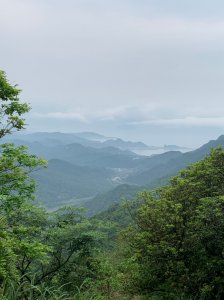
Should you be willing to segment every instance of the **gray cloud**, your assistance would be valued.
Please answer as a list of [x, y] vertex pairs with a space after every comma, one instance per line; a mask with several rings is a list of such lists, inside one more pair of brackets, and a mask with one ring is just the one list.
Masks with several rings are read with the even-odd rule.
[[[187, 0], [181, 1], [173, 0], [167, 1], [99, 0], [55, 1], [31, 0], [0, 0], [0, 33], [2, 42], [0, 50], [1, 68], [7, 71], [9, 77], [23, 88], [23, 98], [31, 103], [33, 111], [28, 118], [31, 130], [53, 130], [74, 131], [78, 128], [98, 130], [105, 127], [115, 135], [134, 133], [133, 125], [138, 126], [134, 138], [147, 136], [149, 126], [156, 126], [161, 140], [165, 139], [164, 126], [170, 127], [170, 137], [172, 133], [177, 144], [180, 140], [173, 127], [187, 127], [192, 138], [192, 144], [199, 140], [199, 136], [204, 134], [205, 127], [219, 128], [211, 134], [219, 134], [223, 125], [222, 116], [224, 112], [223, 98], [224, 48], [224, 5], [222, 1], [199, 1]], [[192, 126], [201, 127], [199, 131], [192, 130]]]
[[216, 118], [208, 117], [209, 118], [203, 117], [184, 117], [186, 118], [168, 119], [155, 119], [157, 120], [140, 121], [132, 122], [129, 124], [134, 125], [156, 125], [161, 126], [159, 125], [184, 126], [203, 126], [207, 127], [208, 126], [223, 127], [224, 125], [224, 117], [214, 117]]

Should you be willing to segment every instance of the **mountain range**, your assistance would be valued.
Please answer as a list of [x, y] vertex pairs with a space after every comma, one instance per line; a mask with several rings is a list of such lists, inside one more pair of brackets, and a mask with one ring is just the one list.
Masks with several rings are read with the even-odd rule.
[[[25, 144], [30, 148], [30, 152], [49, 160], [47, 169], [39, 170], [31, 175], [37, 180], [37, 201], [52, 210], [57, 208], [66, 204], [73, 204], [84, 207], [88, 210], [88, 214], [92, 215], [105, 210], [111, 205], [115, 203], [119, 203], [122, 197], [129, 198], [133, 198], [139, 190], [154, 188], [167, 183], [170, 176], [174, 175], [179, 171], [188, 165], [202, 159], [213, 148], [220, 146], [224, 147], [224, 135], [220, 136], [217, 140], [210, 141], [206, 144], [196, 150], [183, 153], [179, 151], [168, 151], [164, 153], [156, 155], [148, 156], [139, 155], [131, 151], [134, 147], [149, 147], [141, 142], [127, 142], [117, 138], [111, 139], [96, 133], [89, 133], [68, 134], [64, 133], [37, 133], [12, 136], [4, 142], [13, 142], [18, 145]], [[96, 147], [96, 143], [102, 145]]]
[[65, 145], [74, 143], [78, 143], [84, 146], [87, 146], [95, 148], [115, 147], [124, 150], [131, 150], [129, 151], [138, 150], [153, 150], [162, 149], [166, 151], [169, 150], [182, 150], [187, 148], [174, 145], [166, 145], [162, 146], [146, 145], [145, 143], [141, 142], [125, 141], [119, 138], [115, 137], [108, 137], [97, 133], [91, 132], [66, 133], [56, 132], [37, 132], [35, 133], [31, 133], [27, 134], [21, 133], [12, 135], [4, 139], [7, 141], [13, 141], [17, 140], [19, 142], [23, 141], [24, 142], [38, 142], [44, 145], [48, 146], [61, 145]]

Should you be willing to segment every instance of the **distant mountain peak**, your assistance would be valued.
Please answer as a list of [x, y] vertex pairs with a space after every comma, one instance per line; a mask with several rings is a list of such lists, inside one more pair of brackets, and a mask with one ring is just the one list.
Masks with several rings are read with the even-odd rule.
[[217, 141], [221, 141], [224, 142], [224, 135], [220, 135], [217, 139]]

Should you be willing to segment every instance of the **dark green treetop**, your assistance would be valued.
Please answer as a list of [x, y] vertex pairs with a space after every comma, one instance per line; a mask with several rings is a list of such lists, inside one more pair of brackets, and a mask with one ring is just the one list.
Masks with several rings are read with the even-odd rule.
[[155, 193], [142, 192], [140, 196], [143, 205], [137, 210], [136, 224], [128, 229], [125, 234], [130, 246], [127, 257], [133, 261], [134, 271], [129, 279], [135, 289], [151, 296], [155, 295], [160, 299], [175, 299], [183, 297], [194, 299], [223, 299], [224, 295], [224, 249], [224, 160], [224, 151], [221, 147], [213, 150], [208, 156], [192, 165], [172, 178], [169, 185], [160, 189]]

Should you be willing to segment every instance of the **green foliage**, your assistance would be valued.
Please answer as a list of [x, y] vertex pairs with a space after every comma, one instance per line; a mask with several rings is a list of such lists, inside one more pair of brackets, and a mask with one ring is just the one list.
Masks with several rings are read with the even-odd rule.
[[75, 286], [80, 286], [85, 279], [91, 275], [91, 262], [94, 251], [94, 247], [97, 242], [98, 236], [92, 229], [90, 222], [84, 218], [75, 208], [66, 207], [58, 211], [49, 217], [50, 223], [44, 234], [46, 243], [53, 249], [49, 255], [49, 263], [41, 266], [41, 272], [38, 276], [37, 283], [45, 281], [47, 282], [52, 281], [59, 286], [65, 284], [67, 290], [74, 290]]
[[[66, 299], [70, 298], [79, 291], [81, 286], [90, 287], [84, 282], [89, 282], [95, 276], [94, 272], [96, 247], [101, 238], [101, 234], [97, 233], [96, 229], [97, 223], [91, 224], [89, 220], [84, 218], [81, 211], [70, 207], [66, 207], [52, 214], [48, 213], [42, 208], [35, 207], [30, 200], [34, 200], [35, 182], [31, 177], [29, 173], [46, 165], [46, 161], [28, 154], [25, 146], [16, 147], [12, 144], [2, 144], [0, 151], [0, 291], [1, 299]], [[10, 85], [6, 79], [4, 72], [0, 72], [0, 99], [2, 103], [0, 121], [0, 138], [14, 130], [21, 130], [25, 124], [20, 115], [29, 110], [28, 105], [20, 103], [18, 97], [20, 90]]]
[[10, 211], [15, 208], [20, 206], [23, 203], [33, 198], [33, 194], [35, 190], [35, 184], [34, 180], [29, 176], [30, 172], [38, 168], [46, 165], [46, 161], [38, 158], [36, 156], [28, 154], [25, 146], [16, 147], [12, 144], [4, 144], [0, 146], [0, 153], [1, 151], [0, 160], [0, 207], [2, 212]]
[[[66, 207], [54, 213], [47, 213], [43, 208], [39, 208], [32, 205], [23, 203], [19, 208], [13, 210], [8, 213], [8, 222], [10, 226], [7, 233], [10, 237], [11, 244], [6, 248], [2, 248], [2, 252], [0, 264], [2, 271], [2, 277], [1, 286], [3, 295], [8, 295], [9, 292], [14, 294], [8, 299], [42, 299], [64, 299], [61, 295], [66, 295], [71, 297], [75, 294], [80, 293], [80, 287], [86, 294], [86, 290], [92, 288], [92, 283], [96, 277], [100, 277], [99, 272], [100, 267], [97, 266], [97, 252], [96, 248], [103, 236], [96, 231], [96, 224], [91, 224], [89, 220], [85, 219], [80, 211], [74, 208]], [[14, 262], [9, 260], [14, 257]], [[10, 271], [15, 270], [15, 275]], [[9, 252], [3, 254], [6, 249]], [[9, 286], [13, 285], [13, 291]]]
[[[105, 193], [100, 194], [88, 201], [86, 201], [81, 205], [87, 209], [87, 215], [90, 216], [94, 216], [95, 214], [99, 214], [102, 212], [106, 211], [106, 215], [110, 209], [112, 205], [116, 207], [116, 204], [122, 203], [124, 199], [131, 199], [135, 198], [137, 193], [143, 189], [143, 187], [136, 186], [134, 185], [123, 184], [119, 185], [113, 189]], [[108, 217], [110, 217], [110, 214], [108, 214]]]
[[[117, 204], [94, 218], [87, 219], [82, 210], [67, 206], [50, 214], [43, 208], [34, 206], [32, 202], [35, 190], [35, 182], [29, 173], [46, 165], [46, 161], [29, 154], [24, 146], [16, 147], [12, 144], [3, 144], [0, 149], [0, 298], [5, 300], [64, 299], [93, 299], [97, 300], [116, 299], [224, 299], [224, 150], [220, 148], [214, 150], [203, 160], [196, 163], [172, 178], [169, 185], [152, 192], [143, 191], [136, 201], [124, 203], [129, 216], [124, 214], [124, 208]], [[20, 89], [9, 84], [4, 73], [0, 70], [0, 138], [15, 130], [21, 130], [25, 124], [21, 116], [30, 109], [28, 105], [19, 102]], [[108, 196], [113, 203], [121, 192], [131, 195], [139, 188], [122, 185]], [[117, 233], [129, 224], [130, 225], [116, 241]], [[151, 166], [157, 168], [151, 160]], [[103, 209], [106, 203], [100, 203]]]
[[67, 293], [62, 291], [62, 287], [58, 288], [50, 287], [44, 286], [46, 285], [36, 286], [32, 283], [34, 282], [29, 283], [25, 282], [21, 283], [19, 286], [13, 282], [11, 281], [6, 283], [1, 287], [0, 292], [0, 299], [3, 300], [24, 300], [22, 299], [33, 300], [72, 300], [72, 298], [68, 296], [68, 294]]
[[6, 75], [4, 71], [0, 70], [0, 138], [10, 133], [14, 130], [18, 131], [25, 127], [25, 121], [22, 117], [22, 115], [30, 110], [29, 104], [25, 103], [21, 103], [19, 99], [19, 95], [21, 91], [16, 85], [12, 85], [7, 81]]
[[[19, 254], [22, 252], [27, 252], [27, 257], [37, 255], [42, 256], [43, 248], [41, 252], [41, 248], [45, 246], [32, 239], [35, 231], [34, 226], [26, 227], [21, 223], [23, 219], [23, 215], [26, 214], [26, 203], [27, 203], [34, 198], [33, 194], [35, 190], [35, 182], [30, 178], [29, 173], [37, 168], [46, 165], [45, 161], [34, 156], [28, 154], [25, 147], [16, 147], [12, 144], [5, 144], [0, 146], [1, 148], [0, 163], [0, 216], [1, 220], [0, 229], [1, 238], [0, 243], [0, 283], [9, 279], [18, 281], [20, 272], [19, 267], [20, 258]], [[23, 238], [29, 232], [30, 236], [28, 240]], [[33, 219], [29, 224], [33, 224]]]
[[1, 146], [2, 151], [0, 157], [0, 216], [1, 220], [0, 229], [1, 238], [0, 243], [0, 284], [4, 284], [9, 281], [20, 282], [20, 283], [30, 262], [33, 257], [41, 259], [46, 251], [46, 246], [42, 244], [39, 240], [35, 238], [36, 234], [39, 229], [30, 212], [33, 208], [32, 206], [27, 204], [33, 199], [33, 195], [35, 188], [35, 182], [30, 178], [29, 173], [33, 170], [41, 166], [45, 165], [45, 161], [38, 158], [32, 155], [27, 154], [25, 147], [15, 147], [11, 144], [5, 144]]
[[183, 294], [198, 299], [222, 299], [224, 295], [223, 251], [224, 247], [223, 237], [224, 227], [223, 209], [224, 181], [224, 151], [220, 149], [215, 149], [203, 160], [189, 167], [171, 180], [170, 185], [161, 189], [154, 195], [146, 193], [141, 194], [144, 203], [138, 211], [136, 227], [131, 228], [124, 233], [128, 239], [130, 247], [128, 255], [138, 266], [139, 270], [134, 276], [136, 289], [144, 293], [163, 295], [160, 297], [169, 299], [173, 293], [177, 295]]
[[[19, 274], [18, 270], [16, 266], [17, 262], [16, 247], [18, 247], [18, 237], [14, 234], [12, 225], [9, 219], [10, 213], [21, 207], [22, 204], [32, 198], [35, 184], [28, 176], [29, 172], [39, 166], [45, 164], [45, 162], [31, 155], [27, 154], [25, 147], [15, 147], [11, 144], [0, 145], [0, 229], [0, 284], [3, 284], [7, 281], [14, 281], [18, 280]], [[0, 138], [1, 138], [15, 130], [17, 131], [23, 129], [25, 125], [22, 115], [30, 110], [28, 103], [21, 103], [19, 99], [20, 90], [16, 86], [12, 86], [8, 81], [4, 72], [0, 70]]]
[[13, 250], [14, 245], [15, 243], [11, 233], [8, 230], [8, 225], [6, 220], [5, 217], [1, 216], [0, 219], [0, 282], [2, 282], [6, 279], [7, 281], [9, 278], [13, 280], [17, 279], [16, 258], [16, 256]]

